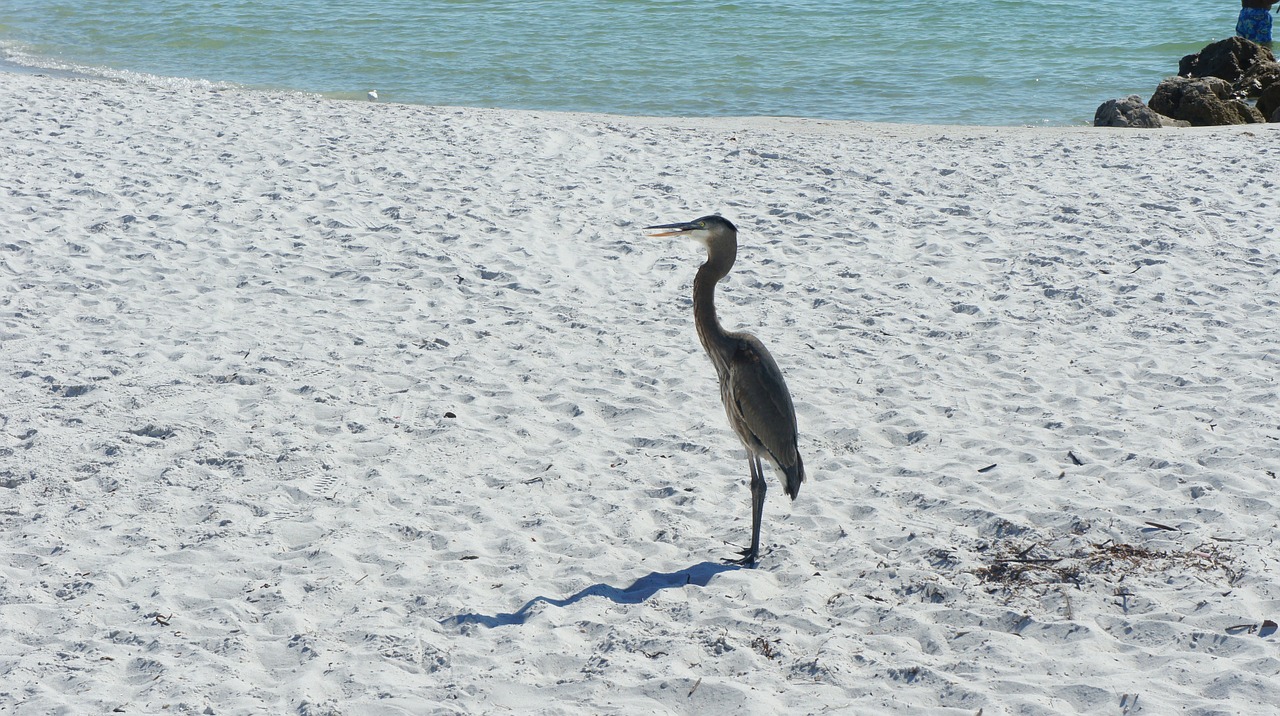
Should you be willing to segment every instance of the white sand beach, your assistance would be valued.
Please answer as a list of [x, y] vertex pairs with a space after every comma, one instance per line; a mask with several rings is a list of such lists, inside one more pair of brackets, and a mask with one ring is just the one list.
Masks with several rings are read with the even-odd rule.
[[[18, 714], [1150, 714], [1266, 714], [1280, 709], [1280, 495], [1280, 125], [1150, 131], [908, 126], [770, 119], [655, 119], [395, 105], [174, 83], [0, 74], [0, 712]], [[782, 367], [796, 404], [807, 481], [792, 504], [771, 472], [760, 563], [752, 570], [721, 563], [749, 541], [748, 468], [692, 324], [690, 286], [703, 251], [692, 243], [646, 237], [641, 227], [715, 213], [740, 227], [739, 263], [717, 292], [721, 322], [759, 335]]]

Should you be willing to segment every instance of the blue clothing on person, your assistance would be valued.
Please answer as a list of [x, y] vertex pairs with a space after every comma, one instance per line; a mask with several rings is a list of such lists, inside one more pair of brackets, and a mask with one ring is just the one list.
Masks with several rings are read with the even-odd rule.
[[1268, 44], [1272, 42], [1272, 17], [1269, 10], [1261, 8], [1242, 7], [1239, 16], [1236, 28], [1236, 34], [1245, 39], [1255, 42]]

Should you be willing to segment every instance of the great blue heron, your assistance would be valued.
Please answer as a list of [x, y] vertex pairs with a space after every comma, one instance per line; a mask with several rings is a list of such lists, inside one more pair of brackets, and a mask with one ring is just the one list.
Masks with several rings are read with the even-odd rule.
[[804, 479], [804, 468], [797, 446], [797, 426], [793, 404], [780, 369], [761, 341], [749, 333], [725, 331], [718, 322], [714, 302], [715, 285], [732, 269], [737, 254], [737, 229], [731, 222], [713, 214], [689, 222], [650, 226], [645, 230], [662, 230], [653, 236], [686, 236], [703, 244], [707, 250], [707, 260], [698, 269], [693, 284], [694, 317], [697, 333], [718, 374], [721, 396], [731, 426], [746, 448], [751, 478], [752, 510], [752, 544], [735, 563], [752, 566], [758, 559], [762, 513], [767, 487], [760, 458], [768, 460], [778, 471], [787, 494], [794, 500]]

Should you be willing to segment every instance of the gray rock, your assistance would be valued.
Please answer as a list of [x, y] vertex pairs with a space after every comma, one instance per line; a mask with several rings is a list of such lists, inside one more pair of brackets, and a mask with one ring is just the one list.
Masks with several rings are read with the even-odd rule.
[[1094, 127], [1156, 128], [1175, 126], [1189, 126], [1189, 122], [1177, 120], [1161, 115], [1146, 105], [1138, 95], [1131, 95], [1125, 98], [1109, 100], [1103, 103], [1095, 113]]

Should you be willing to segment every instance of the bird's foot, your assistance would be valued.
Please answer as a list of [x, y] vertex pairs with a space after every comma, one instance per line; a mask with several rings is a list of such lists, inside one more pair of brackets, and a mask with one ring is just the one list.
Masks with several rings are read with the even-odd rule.
[[753, 567], [756, 565], [759, 551], [748, 548], [741, 551], [741, 557], [736, 559], [732, 558], [727, 558], [723, 561], [727, 564], [734, 564], [746, 567]]

